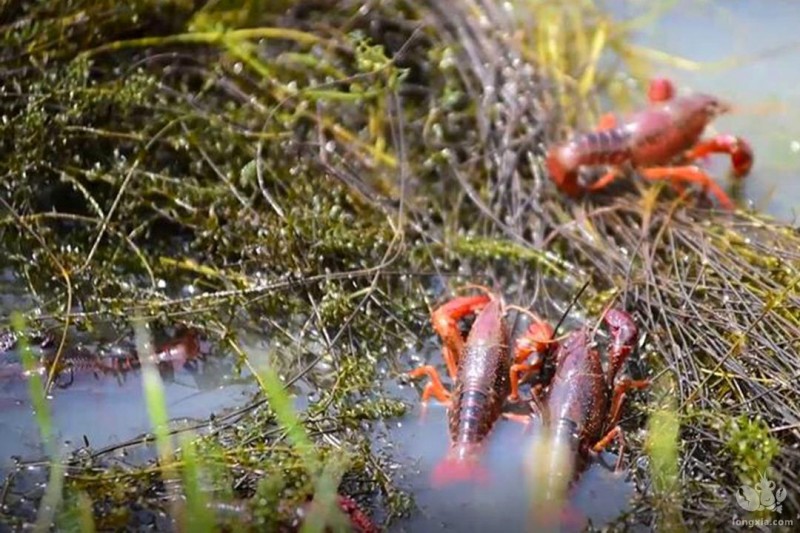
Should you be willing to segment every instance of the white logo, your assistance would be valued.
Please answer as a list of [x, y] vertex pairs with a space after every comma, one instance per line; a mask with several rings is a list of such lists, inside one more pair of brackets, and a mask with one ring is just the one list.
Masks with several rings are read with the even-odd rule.
[[781, 512], [782, 508], [782, 503], [786, 496], [786, 491], [783, 487], [775, 491], [776, 483], [773, 481], [769, 481], [763, 473], [760, 480], [755, 486], [755, 488], [744, 485], [737, 491], [736, 496], [737, 502], [739, 506], [748, 511], [753, 511], [768, 510], [777, 512]]

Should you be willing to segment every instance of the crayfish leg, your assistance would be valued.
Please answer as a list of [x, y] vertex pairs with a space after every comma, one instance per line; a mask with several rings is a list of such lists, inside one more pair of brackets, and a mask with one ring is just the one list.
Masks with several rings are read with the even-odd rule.
[[[511, 392], [508, 397], [509, 401], [515, 402], [519, 400], [519, 383], [529, 377], [533, 372], [541, 370], [545, 358], [557, 345], [557, 341], [553, 340], [554, 331], [551, 325], [544, 321], [535, 317], [533, 322], [525, 332], [516, 340], [514, 354], [514, 362], [511, 366], [509, 372]], [[532, 363], [525, 362], [534, 354], [538, 356]]]
[[729, 210], [733, 210], [734, 204], [723, 190], [718, 186], [714, 180], [704, 173], [697, 166], [682, 166], [678, 167], [656, 167], [644, 169], [640, 169], [641, 176], [649, 180], [668, 180], [673, 183], [678, 183], [682, 182], [699, 184], [710, 194], [715, 197], [722, 208]]
[[659, 103], [669, 101], [674, 97], [675, 91], [673, 83], [669, 80], [665, 78], [655, 78], [650, 81], [648, 88], [648, 100], [652, 103]]
[[522, 424], [527, 427], [532, 421], [532, 417], [528, 414], [524, 414], [504, 412], [501, 416], [505, 419], [513, 422]]
[[510, 378], [510, 393], [507, 399], [511, 402], [515, 402], [519, 401], [519, 383], [529, 376], [533, 371], [538, 370], [541, 366], [541, 361], [537, 361], [532, 364], [524, 363], [518, 363], [511, 365], [509, 372]]
[[550, 422], [549, 415], [549, 411], [545, 407], [544, 390], [544, 386], [541, 382], [532, 387], [531, 392], [531, 400], [530, 402], [531, 418], [538, 415], [542, 417], [543, 421], [548, 426]]
[[605, 427], [613, 426], [618, 423], [620, 416], [623, 402], [628, 391], [633, 390], [640, 390], [650, 386], [650, 380], [633, 380], [627, 376], [622, 376], [615, 384], [613, 392], [609, 418]]
[[591, 451], [598, 454], [604, 450], [615, 438], [618, 442], [618, 457], [615, 470], [619, 470], [621, 466], [625, 443], [624, 438], [624, 434], [620, 426], [614, 426], [610, 431], [591, 448]]
[[[557, 341], [554, 340], [554, 331], [552, 326], [543, 320], [535, 317], [533, 322], [528, 328], [517, 340], [515, 344], [514, 355], [514, 363], [522, 363], [529, 359], [532, 354], [543, 356], [549, 351], [557, 347]], [[517, 306], [509, 306], [509, 310]], [[540, 360], [537, 366], [541, 364]]]
[[620, 176], [620, 169], [616, 168], [609, 169], [609, 171], [586, 188], [591, 191], [595, 191], [606, 187], [612, 183], [616, 178]]
[[596, 129], [599, 131], [609, 130], [615, 128], [618, 122], [616, 116], [612, 113], [604, 113], [598, 121]]
[[439, 402], [449, 406], [451, 394], [443, 385], [436, 368], [430, 365], [425, 365], [409, 372], [408, 375], [411, 378], [416, 378], [426, 376], [431, 380], [426, 385], [423, 391], [422, 398], [422, 403], [427, 403], [431, 396], [435, 397]]
[[[519, 384], [526, 380], [535, 372], [540, 372], [544, 361], [543, 356], [532, 363], [519, 363], [511, 365], [509, 373], [510, 375], [510, 387], [511, 391], [506, 400], [513, 402], [519, 401]], [[543, 388], [543, 383], [538, 383], [531, 388], [531, 400], [537, 404], [541, 404], [541, 392]]]

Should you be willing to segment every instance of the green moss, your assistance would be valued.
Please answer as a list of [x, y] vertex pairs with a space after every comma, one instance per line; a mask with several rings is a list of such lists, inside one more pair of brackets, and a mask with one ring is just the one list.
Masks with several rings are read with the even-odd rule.
[[544, 268], [556, 274], [563, 275], [575, 269], [570, 264], [549, 251], [537, 250], [529, 246], [525, 246], [499, 238], [464, 237], [456, 236], [451, 249], [455, 255], [494, 261], [512, 261], [529, 263], [535, 266]]
[[780, 451], [779, 441], [769, 433], [769, 428], [762, 419], [743, 416], [732, 418], [726, 418], [724, 422], [719, 428], [723, 441], [727, 443], [727, 449], [731, 453], [738, 478], [742, 485], [755, 486], [762, 476], [768, 475], [771, 471], [772, 463]]

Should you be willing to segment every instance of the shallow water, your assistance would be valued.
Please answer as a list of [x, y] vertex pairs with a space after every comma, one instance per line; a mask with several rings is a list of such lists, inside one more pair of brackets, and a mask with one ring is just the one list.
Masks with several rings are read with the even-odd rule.
[[[683, 89], [714, 94], [736, 106], [733, 113], [716, 120], [712, 128], [718, 133], [731, 133], [745, 138], [751, 143], [755, 156], [755, 167], [743, 184], [743, 197], [757, 209], [771, 214], [787, 222], [795, 222], [800, 213], [800, 38], [797, 29], [800, 18], [800, 2], [790, 0], [705, 2], [679, 0], [653, 24], [638, 31], [635, 40], [637, 44], [708, 65], [696, 72], [661, 64], [656, 66], [653, 75], [671, 78]], [[628, 19], [661, 3], [629, 0], [608, 0], [606, 4], [617, 19]], [[713, 172], [715, 176], [724, 176], [729, 163], [723, 155], [714, 156]], [[713, 66], [728, 61], [737, 63], [725, 66]]]
[[447, 454], [448, 444], [446, 409], [432, 402], [423, 412], [419, 407], [410, 411], [406, 418], [387, 429], [387, 438], [396, 443], [403, 443], [402, 448], [396, 444], [393, 457], [403, 465], [402, 483], [414, 496], [418, 509], [411, 517], [396, 524], [391, 530], [400, 532], [435, 531], [479, 532], [496, 530], [509, 531], [527, 531], [536, 529], [535, 524], [560, 524], [561, 531], [581, 531], [590, 521], [597, 528], [612, 522], [629, 508], [634, 488], [626, 479], [626, 471], [616, 473], [602, 463], [613, 465], [616, 458], [606, 453], [602, 462], [595, 462], [584, 472], [569, 493], [564, 519], [558, 506], [548, 506], [545, 513], [530, 508], [534, 487], [530, 486], [529, 465], [541, 464], [543, 457], [536, 457], [536, 440], [541, 434], [541, 428], [534, 424], [528, 427], [512, 421], [500, 420], [487, 440], [481, 465], [488, 474], [488, 480], [455, 484], [434, 489], [429, 478], [434, 467]]
[[[124, 441], [150, 431], [151, 427], [147, 412], [139, 373], [135, 371], [119, 382], [109, 375], [98, 379], [91, 375], [78, 377], [75, 384], [64, 390], [55, 390], [49, 403], [54, 430], [59, 444], [66, 451], [85, 446], [86, 441], [94, 450]], [[175, 381], [165, 381], [165, 394], [168, 411], [174, 419], [201, 420], [222, 409], [241, 405], [247, 398], [249, 387], [242, 385], [222, 386], [203, 382], [190, 372], [183, 370], [176, 372]], [[32, 408], [27, 397], [27, 384], [21, 381], [4, 389], [3, 415], [0, 419], [0, 469], [10, 466], [12, 456], [30, 459], [41, 453], [39, 430], [32, 415]]]
[[[53, 387], [48, 401], [56, 443], [63, 454], [87, 446], [96, 451], [150, 432], [151, 426], [145, 402], [140, 370], [131, 370], [118, 376], [81, 371], [73, 372], [74, 380], [65, 388]], [[221, 358], [210, 352], [208, 344], [201, 341], [201, 351], [205, 357], [188, 365], [175, 363], [171, 373], [162, 373], [165, 398], [169, 415], [175, 421], [189, 422], [206, 420], [210, 415], [245, 404], [256, 389], [249, 379], [236, 374], [231, 357]], [[28, 390], [28, 381], [22, 374], [19, 354], [13, 350], [3, 354], [0, 363], [0, 407], [2, 414], [0, 421], [0, 473], [5, 473], [18, 460], [37, 460], [43, 456], [43, 449]], [[31, 309], [31, 305], [13, 282], [6, 280], [0, 299], [0, 314], [7, 315], [13, 310]], [[70, 342], [85, 335], [72, 334]]]

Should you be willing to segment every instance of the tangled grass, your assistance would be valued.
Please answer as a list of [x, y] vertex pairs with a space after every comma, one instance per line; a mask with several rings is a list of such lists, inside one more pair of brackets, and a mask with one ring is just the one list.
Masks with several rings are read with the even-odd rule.
[[[652, 391], [641, 396], [628, 427], [643, 427], [650, 414], [672, 413], [678, 424], [676, 481], [658, 484], [659, 469], [633, 471], [642, 493], [629, 522], [722, 525], [738, 514], [733, 492], [766, 473], [788, 490], [787, 513], [800, 513], [798, 407], [800, 236], [797, 230], [753, 212], [718, 213], [657, 187], [626, 185], [581, 202], [565, 200], [549, 184], [541, 159], [545, 146], [562, 138], [568, 127], [592, 124], [597, 96], [614, 83], [600, 65], [609, 54], [630, 60], [623, 27], [585, 1], [566, 8], [547, 1], [510, 5], [485, 0], [216, 2], [118, 3], [67, 0], [60, 2], [10, 2], [2, 7], [0, 185], [5, 262], [27, 285], [40, 311], [27, 319], [56, 326], [66, 344], [71, 327], [109, 319], [125, 330], [132, 315], [164, 326], [179, 320], [200, 328], [259, 373], [238, 347], [237, 335], [254, 329], [275, 344], [271, 363], [292, 387], [299, 379], [322, 392], [300, 420], [321, 458], [352, 450], [340, 490], [360, 497], [371, 508], [385, 507], [388, 521], [409, 510], [409, 500], [393, 478], [389, 462], [361, 431], [363, 422], [401, 415], [404, 407], [381, 392], [386, 373], [398, 370], [395, 354], [416, 343], [428, 309], [449, 279], [505, 286], [555, 320], [584, 280], [592, 282], [573, 319], [588, 322], [612, 299], [633, 312], [646, 335], [638, 369], [655, 377]], [[223, 418], [194, 445], [207, 463], [213, 500], [247, 502], [251, 528], [281, 522], [272, 511], [304, 501], [317, 490], [302, 453], [288, 441], [272, 393]], [[67, 461], [65, 498], [100, 528], [125, 527], [139, 506], [165, 510], [169, 492], [157, 463], [125, 471], [103, 450], [88, 450]], [[632, 433], [633, 455], [648, 458], [641, 434]], [[4, 493], [4, 512], [14, 513], [12, 475]], [[676, 445], [667, 431], [667, 455]]]

